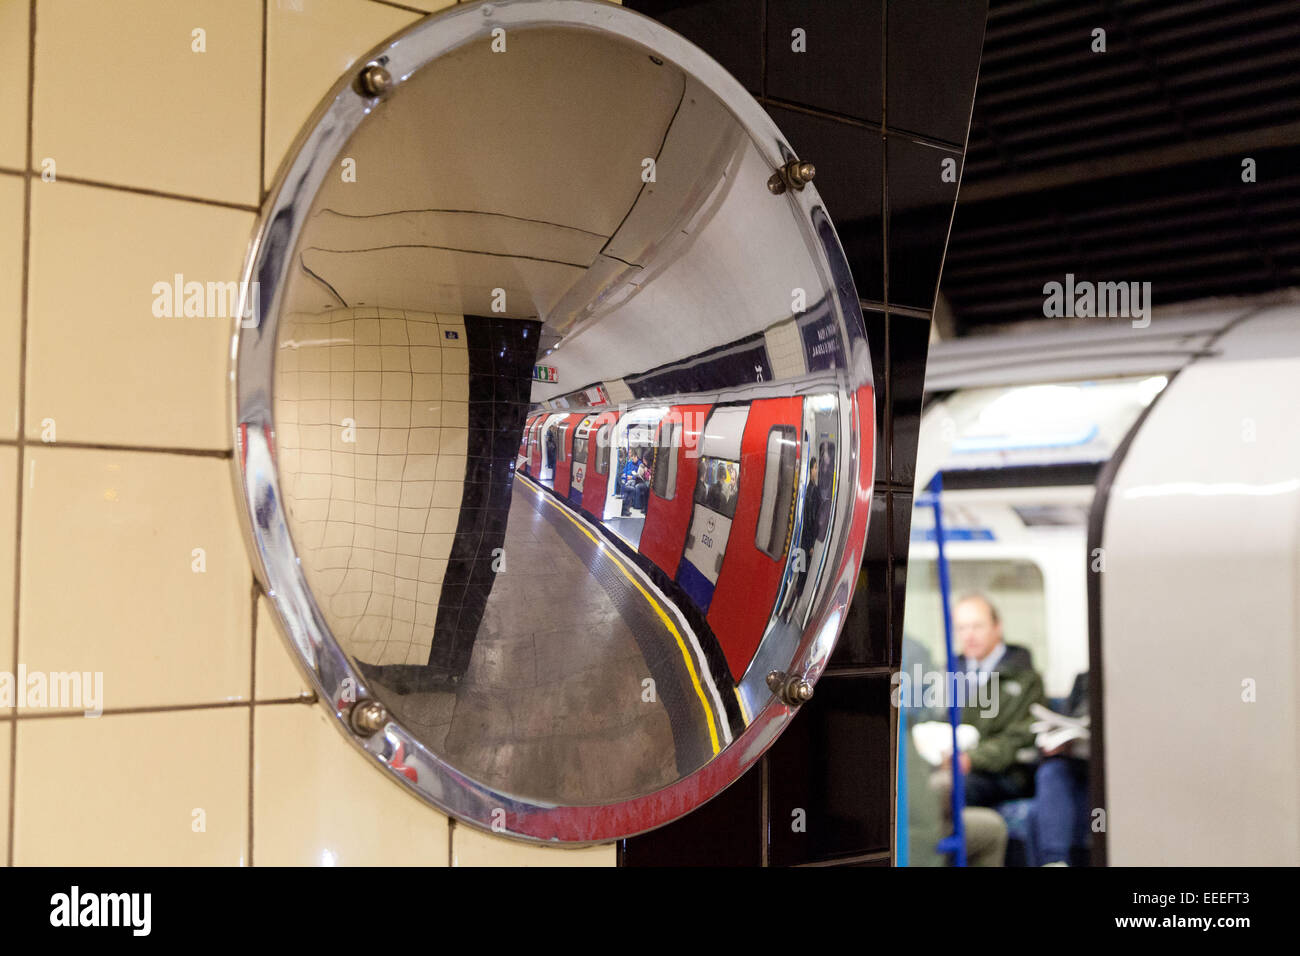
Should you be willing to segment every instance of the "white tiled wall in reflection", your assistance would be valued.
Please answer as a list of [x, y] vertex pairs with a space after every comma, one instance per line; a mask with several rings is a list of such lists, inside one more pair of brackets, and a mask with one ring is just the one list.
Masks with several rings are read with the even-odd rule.
[[467, 447], [468, 365], [463, 317], [381, 309], [370, 307], [289, 316], [277, 358], [275, 396], [280, 474], [290, 525], [311, 589], [332, 621], [336, 636], [361, 660], [375, 665], [427, 663], [441, 588], [458, 522]]
[[[236, 518], [226, 386], [230, 323], [224, 318], [157, 316], [153, 286], [177, 276], [205, 283], [237, 279], [263, 196], [302, 124], [338, 76], [381, 40], [449, 0], [0, 0], [0, 348], [0, 582], [20, 580], [17, 609], [11, 587], [0, 586], [0, 667], [102, 672], [103, 717], [0, 709], [0, 860], [22, 864], [613, 864], [613, 847], [571, 851], [525, 846], [455, 826], [368, 766], [324, 715], [278, 633], [270, 604], [256, 594]], [[401, 323], [377, 314], [317, 317], [317, 321], [374, 322], [374, 344], [347, 357], [324, 347], [299, 354], [296, 452], [322, 480], [313, 546], [342, 587], [355, 560], [410, 606], [411, 633], [374, 635], [376, 662], [417, 659], [446, 556], [467, 455], [467, 361], [437, 330], [457, 327], [458, 317], [425, 316], [429, 343], [385, 340]], [[349, 522], [362, 509], [384, 510], [383, 535], [361, 542]], [[359, 424], [356, 448], [336, 448], [334, 423], [346, 416]], [[394, 482], [413, 471], [424, 478], [401, 497]], [[29, 49], [34, 45], [34, 89], [28, 86]]]

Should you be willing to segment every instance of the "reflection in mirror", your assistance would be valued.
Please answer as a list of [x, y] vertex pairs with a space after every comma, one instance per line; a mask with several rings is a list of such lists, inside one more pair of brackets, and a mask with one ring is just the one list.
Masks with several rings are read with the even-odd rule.
[[[281, 183], [254, 264], [270, 309], [257, 330], [241, 330], [237, 368], [243, 481], [258, 555], [289, 637], [338, 713], [392, 771], [443, 809], [514, 834], [543, 839], [605, 840], [667, 821], [712, 795], [758, 758], [824, 667], [860, 562], [872, 465], [870, 368], [856, 303], [833, 232], [812, 188], [772, 188], [773, 171], [793, 156], [755, 103], [698, 51], [637, 15], [583, 2], [470, 7], [422, 24], [372, 58], [389, 76], [382, 97], [342, 85]], [[494, 52], [490, 29], [508, 24], [508, 53]]]

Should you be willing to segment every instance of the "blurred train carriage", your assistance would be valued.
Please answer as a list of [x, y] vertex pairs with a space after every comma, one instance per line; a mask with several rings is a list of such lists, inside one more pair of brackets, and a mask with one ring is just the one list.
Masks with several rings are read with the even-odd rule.
[[[1155, 315], [1145, 330], [1120, 323], [937, 343], [930, 352], [916, 472], [918, 491], [941, 472], [945, 539], [954, 594], [973, 589], [988, 594], [1001, 610], [1007, 641], [1026, 647], [1058, 708], [1080, 674], [1087, 674], [1091, 703], [1091, 792], [1079, 795], [1085, 808], [1105, 808], [1105, 829], [1083, 825], [1075, 848], [1111, 864], [1295, 864], [1300, 858], [1300, 625], [1295, 597], [1300, 574], [1300, 432], [1294, 410], [1300, 399], [1300, 305], [1290, 296], [1179, 306], [1180, 315]], [[904, 666], [943, 659], [934, 523], [927, 508], [914, 512], [906, 599]], [[1246, 702], [1244, 682], [1266, 674], [1269, 691]], [[1020, 838], [1019, 813], [1007, 811], [1014, 841]]]

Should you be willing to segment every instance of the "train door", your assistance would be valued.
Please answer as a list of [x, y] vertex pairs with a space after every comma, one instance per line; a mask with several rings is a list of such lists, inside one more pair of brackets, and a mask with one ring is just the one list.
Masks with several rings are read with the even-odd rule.
[[577, 506], [581, 506], [585, 481], [589, 465], [589, 449], [592, 426], [595, 416], [588, 416], [581, 418], [576, 427], [572, 443], [572, 458], [568, 497]]
[[[801, 397], [755, 400], [744, 423], [739, 458], [739, 487], [725, 547], [726, 559], [721, 562], [706, 617], [722, 648], [733, 677], [739, 681], [749, 665], [767, 627], [788, 564], [798, 481], [802, 401]], [[706, 431], [706, 445], [715, 431], [712, 419]], [[685, 575], [688, 564], [684, 559], [678, 577]], [[706, 459], [701, 459], [700, 475], [703, 480]], [[693, 552], [688, 536], [687, 557]]]
[[638, 549], [670, 576], [676, 578], [692, 510], [692, 490], [696, 482], [700, 440], [710, 405], [670, 406], [657, 428], [655, 453], [644, 526]]
[[571, 476], [572, 460], [572, 444], [576, 427], [583, 417], [580, 413], [562, 416], [558, 426], [558, 431], [556, 444], [557, 452], [553, 477], [553, 490], [563, 497], [568, 497]]
[[617, 412], [607, 411], [598, 416], [591, 422], [587, 445], [588, 458], [583, 483], [580, 507], [597, 520], [602, 520], [609, 487], [611, 483], [611, 470], [615, 456], [612, 447], [612, 440], [619, 416]]
[[722, 567], [739, 498], [742, 435], [749, 410], [748, 406], [715, 407], [707, 422], [699, 448], [699, 456], [691, 506], [691, 518], [676, 578], [698, 608], [707, 614]]
[[554, 413], [543, 419], [539, 435], [540, 453], [540, 464], [537, 474], [539, 480], [548, 485], [553, 485], [559, 448], [559, 425], [567, 416], [563, 413]]
[[530, 429], [529, 448], [529, 475], [535, 477], [540, 475], [542, 467], [542, 443], [541, 432], [546, 416], [542, 414], [534, 418]]
[[[629, 462], [637, 458], [652, 464], [656, 430], [668, 409], [664, 406], [636, 408], [621, 415], [610, 432], [610, 459], [603, 518], [618, 518], [629, 512], [631, 508], [625, 508], [624, 484]], [[639, 517], [644, 518], [644, 510]]]
[[[601, 519], [607, 529], [616, 534], [633, 548], [638, 549], [645, 524], [650, 494], [649, 489], [654, 456], [656, 429], [668, 411], [667, 406], [644, 406], [623, 413], [609, 431], [608, 459]], [[601, 505], [598, 499], [589, 497], [590, 508], [594, 514]]]
[[533, 427], [536, 421], [536, 415], [527, 419], [524, 428], [519, 452], [516, 464], [516, 472], [528, 474], [530, 470], [529, 466], [533, 431]]

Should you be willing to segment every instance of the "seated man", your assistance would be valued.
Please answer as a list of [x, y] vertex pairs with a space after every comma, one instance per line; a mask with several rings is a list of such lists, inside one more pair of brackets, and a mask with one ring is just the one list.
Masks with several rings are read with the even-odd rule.
[[640, 458], [634, 453], [629, 455], [619, 475], [616, 495], [622, 498], [621, 516], [627, 516], [633, 506], [634, 477], [637, 473], [640, 466]]
[[1034, 771], [1032, 758], [1026, 762], [1021, 759], [1022, 752], [1032, 753], [1034, 746], [1030, 708], [1033, 703], [1045, 703], [1042, 680], [1034, 670], [1028, 649], [1004, 643], [999, 613], [984, 595], [972, 594], [960, 598], [953, 611], [955, 640], [963, 655], [958, 666], [965, 670], [967, 695], [961, 721], [977, 728], [981, 737], [974, 749], [959, 755], [959, 765], [965, 777], [966, 805], [992, 807], [1002, 802], [1033, 795]]

